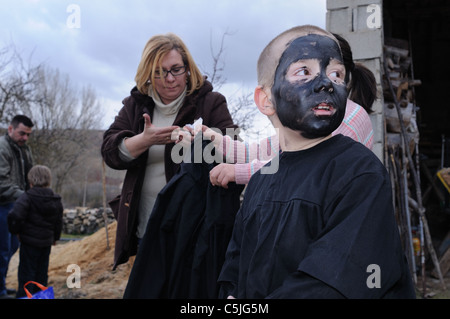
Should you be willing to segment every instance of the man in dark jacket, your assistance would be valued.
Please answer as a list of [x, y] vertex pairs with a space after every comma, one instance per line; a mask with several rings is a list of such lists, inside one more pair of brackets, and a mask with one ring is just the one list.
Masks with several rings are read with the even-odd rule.
[[5, 282], [10, 259], [17, 250], [19, 245], [17, 238], [8, 231], [7, 216], [13, 205], [15, 200], [28, 188], [27, 178], [26, 176], [33, 163], [31, 151], [26, 143], [32, 131], [33, 123], [29, 118], [23, 115], [17, 115], [12, 120], [5, 135], [0, 137], [0, 298], [9, 298], [8, 292], [13, 293], [15, 291], [6, 289]]
[[[48, 281], [48, 274], [49, 256], [51, 251], [51, 247], [60, 237], [62, 229], [62, 221], [63, 207], [60, 196], [54, 193], [50, 187], [51, 177], [51, 173], [47, 166], [37, 165], [30, 170], [28, 177], [31, 188], [24, 193], [18, 198], [8, 216], [8, 222], [10, 233], [18, 235], [21, 243], [20, 254], [20, 262], [18, 271], [19, 287], [17, 294], [17, 298], [25, 297], [24, 286], [28, 281], [35, 281], [46, 286]], [[33, 294], [34, 290], [31, 288], [30, 292]]]

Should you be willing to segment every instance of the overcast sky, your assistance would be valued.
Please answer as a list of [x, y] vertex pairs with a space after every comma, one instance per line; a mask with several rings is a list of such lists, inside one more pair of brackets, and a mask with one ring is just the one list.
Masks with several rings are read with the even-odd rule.
[[70, 80], [77, 86], [90, 85], [95, 89], [105, 115], [102, 129], [107, 128], [122, 105], [121, 100], [127, 96], [134, 85], [134, 77], [144, 45], [152, 35], [173, 32], [180, 36], [188, 47], [201, 70], [206, 73], [212, 71], [212, 60], [211, 47], [218, 51], [223, 33], [231, 33], [225, 39], [223, 61], [226, 84], [219, 90], [228, 98], [239, 88], [252, 93], [256, 84], [256, 62], [259, 54], [266, 44], [279, 33], [295, 25], [312, 24], [325, 28], [326, 12], [326, 0], [131, 0], [0, 0], [0, 46], [13, 44], [25, 58], [32, 54], [34, 62], [42, 62], [70, 76]]

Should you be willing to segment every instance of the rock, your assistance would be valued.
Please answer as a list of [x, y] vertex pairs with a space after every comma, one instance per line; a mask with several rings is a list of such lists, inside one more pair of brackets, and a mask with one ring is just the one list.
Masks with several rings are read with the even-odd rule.
[[[105, 225], [104, 208], [94, 208], [78, 207], [74, 209], [65, 209], [63, 215], [63, 232], [67, 234], [72, 234], [76, 235], [81, 234], [90, 234], [94, 233], [98, 230]], [[114, 217], [111, 209], [107, 207], [106, 212], [106, 218], [108, 225], [114, 221]]]

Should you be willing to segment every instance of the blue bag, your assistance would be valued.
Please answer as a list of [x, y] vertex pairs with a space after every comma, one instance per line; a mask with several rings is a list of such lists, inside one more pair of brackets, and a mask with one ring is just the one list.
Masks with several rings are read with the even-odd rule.
[[[28, 281], [24, 286], [24, 290], [29, 300], [30, 299], [54, 299], [54, 294], [53, 287], [48, 287], [48, 288], [36, 282], [32, 281]], [[34, 284], [39, 288], [42, 290], [38, 292], [33, 295], [25, 288], [29, 284]]]

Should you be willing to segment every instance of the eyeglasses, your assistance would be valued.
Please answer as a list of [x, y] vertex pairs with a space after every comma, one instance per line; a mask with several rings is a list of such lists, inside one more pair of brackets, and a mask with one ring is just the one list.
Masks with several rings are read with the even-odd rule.
[[[180, 67], [175, 67], [167, 71], [165, 70], [163, 70], [163, 77], [165, 78], [167, 77], [169, 73], [174, 77], [179, 76], [185, 73], [187, 69], [186, 70], [186, 66], [178, 66]], [[159, 72], [159, 70], [155, 70], [155, 78], [159, 79], [161, 76]]]

